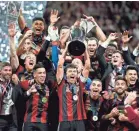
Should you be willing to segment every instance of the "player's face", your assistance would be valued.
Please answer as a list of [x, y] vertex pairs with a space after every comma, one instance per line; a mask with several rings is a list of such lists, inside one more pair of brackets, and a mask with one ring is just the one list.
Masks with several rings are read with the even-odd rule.
[[33, 28], [34, 33], [37, 35], [41, 35], [43, 33], [44, 29], [44, 23], [42, 21], [38, 20], [34, 21], [32, 26]]

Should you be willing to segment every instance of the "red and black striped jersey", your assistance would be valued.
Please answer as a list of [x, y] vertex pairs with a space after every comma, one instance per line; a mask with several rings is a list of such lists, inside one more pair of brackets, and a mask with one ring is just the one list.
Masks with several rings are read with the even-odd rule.
[[46, 86], [44, 86], [41, 88], [43, 93], [41, 93], [37, 88], [37, 92], [29, 96], [29, 97], [26, 104], [26, 111], [24, 119], [24, 122], [34, 122], [47, 123], [47, 111], [48, 107], [49, 93], [49, 88]]
[[78, 99], [76, 100], [73, 99], [73, 95], [71, 91], [69, 89], [68, 83], [63, 79], [61, 83], [58, 87], [58, 91], [59, 103], [59, 122], [66, 121], [81, 120], [86, 119], [86, 115], [84, 107], [83, 98], [83, 92], [85, 85], [85, 83], [81, 82], [80, 78], [78, 81], [79, 85], [78, 86], [78, 90], [77, 95]]

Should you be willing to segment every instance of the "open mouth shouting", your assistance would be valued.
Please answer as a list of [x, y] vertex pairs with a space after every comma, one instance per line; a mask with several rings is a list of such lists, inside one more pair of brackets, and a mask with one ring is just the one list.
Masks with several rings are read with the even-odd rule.
[[73, 84], [77, 83], [76, 82], [76, 76], [69, 76], [68, 79], [69, 82]]
[[117, 65], [118, 60], [117, 59], [113, 59], [115, 60], [112, 60], [112, 64], [115, 65]]
[[94, 55], [95, 50], [91, 49], [90, 48], [89, 53], [90, 55]]
[[32, 66], [34, 65], [34, 61], [32, 59], [30, 62], [29, 60], [29, 65]]
[[30, 60], [28, 64], [28, 68], [31, 69], [33, 69], [35, 65], [35, 64], [34, 60]]
[[92, 96], [96, 97], [97, 96], [98, 96], [100, 91], [98, 90], [100, 89], [95, 88], [97, 89], [92, 89], [91, 92]]
[[107, 57], [110, 59], [112, 58], [112, 53], [109, 53]]
[[70, 76], [71, 81], [72, 80], [75, 80], [75, 76]]
[[136, 78], [130, 78], [129, 80], [131, 85], [134, 85], [136, 82]]
[[40, 28], [36, 28], [35, 32], [37, 36], [38, 35], [42, 33], [42, 31]]

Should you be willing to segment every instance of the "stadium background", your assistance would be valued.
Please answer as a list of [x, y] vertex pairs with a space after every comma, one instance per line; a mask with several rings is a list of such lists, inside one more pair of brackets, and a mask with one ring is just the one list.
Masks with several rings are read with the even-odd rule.
[[[95, 2], [89, 1], [90, 2], [85, 2], [63, 1], [59, 2], [51, 1], [45, 2], [47, 1], [36, 1], [38, 2], [33, 1], [29, 2], [25, 1], [26, 2], [21, 2], [21, 3], [23, 10], [23, 14], [26, 20], [28, 26], [31, 27], [31, 21], [33, 17], [38, 16], [42, 16], [45, 18], [47, 26], [49, 23], [49, 14], [51, 9], [57, 9], [59, 10], [59, 14], [61, 18], [57, 24], [59, 28], [64, 25], [66, 25], [71, 26], [75, 21], [77, 19], [82, 17], [82, 14], [85, 14], [89, 16], [93, 16], [102, 29], [105, 33], [107, 36], [111, 32], [119, 32], [119, 33], [125, 30], [129, 30], [131, 35], [134, 36], [129, 44], [131, 51], [138, 44], [139, 40], [139, 2], [137, 1], [127, 1], [129, 2], [124, 1], [120, 2], [120, 1], [116, 2], [112, 2], [108, 1], [104, 2], [105, 1], [99, 2], [100, 1]], [[9, 42], [7, 32], [6, 18], [7, 10], [7, 3], [9, 2], [1, 1], [0, 2], [0, 61], [9, 61]], [[18, 32], [15, 39], [17, 40], [20, 35], [20, 31], [18, 31]], [[95, 36], [93, 31], [89, 33], [89, 36]], [[119, 46], [121, 44], [120, 39], [118, 42]], [[19, 30], [18, 27], [17, 25], [17, 30]]]

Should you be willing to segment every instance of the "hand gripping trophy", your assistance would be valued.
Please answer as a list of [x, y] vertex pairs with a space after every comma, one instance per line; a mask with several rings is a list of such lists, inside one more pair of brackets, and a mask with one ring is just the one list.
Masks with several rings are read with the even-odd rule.
[[84, 43], [86, 35], [93, 27], [94, 29], [95, 25], [93, 22], [86, 19], [80, 19], [82, 20], [77, 20], [71, 28], [70, 37], [71, 40], [68, 46], [68, 51], [71, 55], [75, 56], [79, 56], [83, 54], [84, 53], [86, 48], [85, 43], [85, 41]]

